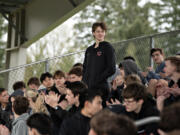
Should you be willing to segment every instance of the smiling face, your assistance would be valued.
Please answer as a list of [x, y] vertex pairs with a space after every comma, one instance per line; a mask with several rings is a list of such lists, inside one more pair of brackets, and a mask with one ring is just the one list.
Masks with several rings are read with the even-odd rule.
[[105, 29], [104, 31], [99, 25], [93, 33], [94, 38], [98, 41], [100, 41], [98, 42], [104, 41], [106, 31], [105, 33]]
[[159, 52], [161, 51], [155, 51], [152, 55], [152, 57], [155, 63], [157, 64], [161, 64], [164, 60], [164, 55]]

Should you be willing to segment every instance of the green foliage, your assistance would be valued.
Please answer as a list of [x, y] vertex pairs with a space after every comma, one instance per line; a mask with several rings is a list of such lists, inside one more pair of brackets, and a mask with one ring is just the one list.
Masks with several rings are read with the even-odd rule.
[[164, 30], [167, 31], [177, 30], [180, 29], [180, 1], [178, 0], [165, 0], [161, 1], [162, 2], [156, 4], [152, 4], [152, 6], [154, 9], [156, 15], [155, 16], [156, 28], [160, 31]]

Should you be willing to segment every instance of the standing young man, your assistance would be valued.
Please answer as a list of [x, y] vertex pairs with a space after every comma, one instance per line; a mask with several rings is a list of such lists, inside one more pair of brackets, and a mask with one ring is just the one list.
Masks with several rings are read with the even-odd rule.
[[88, 88], [98, 88], [102, 90], [103, 94], [103, 101], [105, 101], [108, 95], [108, 91], [109, 87], [108, 88], [107, 78], [114, 74], [116, 69], [115, 66], [115, 52], [112, 46], [109, 42], [104, 41], [105, 36], [106, 32], [107, 29], [105, 24], [102, 22], [97, 22], [93, 24], [92, 29], [92, 33], [94, 37], [95, 41], [95, 43], [91, 46], [87, 48], [83, 65], [83, 80], [88, 86]]

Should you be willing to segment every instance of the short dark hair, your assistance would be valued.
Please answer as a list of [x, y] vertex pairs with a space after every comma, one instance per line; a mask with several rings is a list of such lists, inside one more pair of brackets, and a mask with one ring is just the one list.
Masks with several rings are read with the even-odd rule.
[[18, 81], [13, 84], [13, 89], [14, 91], [18, 90], [22, 90], [22, 89], [26, 88], [26, 86], [24, 82], [22, 81]]
[[97, 135], [104, 135], [102, 134], [111, 135], [135, 135], [137, 134], [137, 130], [132, 120], [131, 120], [126, 116], [116, 114], [106, 109], [105, 109], [96, 114], [95, 115], [91, 120], [90, 123], [91, 128], [95, 131]]
[[176, 70], [179, 74], [180, 72], [180, 57], [176, 56], [170, 56], [172, 57], [168, 57], [164, 60], [166, 61], [170, 61], [170, 63], [176, 67]]
[[76, 63], [73, 65], [73, 69], [75, 67], [83, 67], [83, 64], [81, 63]]
[[135, 63], [135, 58], [131, 56], [127, 56], [122, 59], [124, 60], [133, 60]]
[[18, 96], [16, 98], [15, 96], [15, 101], [13, 102], [13, 106], [12, 106], [14, 110], [15, 113], [19, 115], [20, 115], [27, 112], [27, 111], [29, 107], [29, 101], [26, 97]]
[[82, 77], [83, 72], [81, 67], [76, 67], [72, 68], [69, 72], [69, 75], [74, 74], [80, 77], [81, 75]]
[[95, 31], [97, 27], [101, 27], [104, 31], [107, 31], [107, 28], [105, 23], [103, 22], [95, 22], [92, 26], [92, 32], [96, 32]]
[[85, 101], [87, 101], [92, 102], [96, 96], [98, 96], [102, 97], [102, 91], [101, 93], [100, 89], [86, 89], [85, 88], [84, 93], [80, 94], [79, 98], [80, 104], [79, 106], [82, 108], [84, 107]]
[[76, 82], [66, 82], [66, 89], [67, 87], [70, 91], [71, 89], [72, 94], [73, 92], [74, 97], [79, 94], [79, 95], [85, 91], [83, 90], [87, 88], [86, 84], [83, 84], [85, 83], [78, 81], [74, 81]]
[[156, 52], [159, 51], [161, 55], [162, 54], [163, 55], [164, 54], [162, 49], [160, 48], [152, 48], [150, 52], [151, 57], [155, 51]]
[[4, 91], [8, 91], [4, 88], [0, 88], [0, 96]]
[[43, 82], [46, 78], [46, 77], [51, 78], [53, 78], [52, 74], [48, 72], [44, 73], [42, 73], [40, 77], [40, 80], [42, 84]]
[[65, 79], [65, 73], [63, 71], [59, 70], [55, 71], [55, 72], [53, 76], [54, 80], [55, 78], [56, 77], [60, 77], [60, 78], [64, 77]]
[[28, 127], [36, 129], [40, 134], [45, 135], [43, 134], [50, 135], [52, 134], [52, 127], [53, 127], [51, 118], [46, 114], [42, 113], [35, 113], [31, 115], [27, 120], [27, 125]]
[[31, 77], [28, 81], [27, 85], [29, 86], [30, 85], [35, 84], [36, 86], [40, 86], [40, 83], [39, 78], [35, 77]]
[[179, 116], [180, 112], [180, 103], [176, 103], [174, 104], [173, 104], [169, 106], [164, 108], [160, 116], [161, 118], [159, 125], [160, 129], [161, 129], [166, 132], [171, 132], [175, 130], [180, 130], [180, 114]]
[[127, 99], [130, 98], [134, 98], [135, 101], [137, 101], [141, 99], [146, 100], [147, 96], [147, 91], [145, 86], [141, 84], [137, 83], [132, 83], [128, 85], [127, 86], [122, 92], [122, 97]]

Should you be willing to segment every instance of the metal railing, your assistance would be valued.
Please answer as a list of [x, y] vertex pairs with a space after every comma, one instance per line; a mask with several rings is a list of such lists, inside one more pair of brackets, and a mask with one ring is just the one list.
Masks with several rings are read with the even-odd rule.
[[[163, 33], [150, 35], [148, 36], [144, 36], [131, 39], [115, 43], [112, 44], [115, 50], [116, 54], [116, 63], [119, 64], [123, 59], [123, 57], [130, 55], [134, 57], [136, 60], [137, 65], [143, 70], [145, 70], [147, 66], [153, 66], [153, 64], [152, 60], [150, 56], [150, 49], [155, 47], [158, 48], [163, 48], [165, 55], [165, 56], [169, 56], [174, 55], [180, 50], [180, 30], [169, 32]], [[54, 73], [56, 69], [61, 69], [62, 71], [67, 72], [72, 68], [73, 64], [79, 62], [83, 63], [84, 55], [84, 50], [78, 52], [67, 54], [46, 59], [28, 64], [19, 66], [1, 71], [0, 72], [0, 80], [2, 80], [0, 85], [4, 87], [8, 88], [9, 91], [11, 91], [13, 83], [17, 81], [22, 81], [27, 82], [30, 77], [35, 76], [40, 77], [40, 75], [44, 72], [49, 72]], [[8, 80], [3, 79], [8, 76]]]

